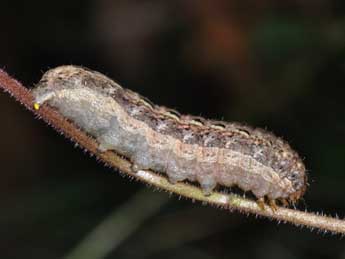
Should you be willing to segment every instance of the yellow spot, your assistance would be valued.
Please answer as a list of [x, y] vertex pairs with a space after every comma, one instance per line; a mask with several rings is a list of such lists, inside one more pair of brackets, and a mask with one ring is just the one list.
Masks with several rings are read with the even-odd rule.
[[40, 106], [40, 104], [36, 103], [34, 103], [34, 108], [35, 110], [39, 110]]

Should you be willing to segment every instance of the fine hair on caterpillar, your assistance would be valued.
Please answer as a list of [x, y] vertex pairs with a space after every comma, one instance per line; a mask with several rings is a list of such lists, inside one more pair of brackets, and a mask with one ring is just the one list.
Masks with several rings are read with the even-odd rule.
[[149, 169], [166, 174], [172, 183], [187, 180], [194, 182], [198, 182], [206, 195], [210, 194], [217, 185], [228, 187], [237, 186], [244, 191], [251, 191], [260, 202], [267, 198], [274, 205], [275, 200], [295, 202], [303, 196], [307, 185], [307, 179], [304, 165], [298, 154], [285, 141], [262, 129], [257, 129], [237, 123], [210, 120], [190, 115], [182, 115], [173, 110], [153, 104], [149, 100], [130, 90], [123, 88], [107, 77], [97, 72], [75, 66], [62, 66], [50, 70], [44, 74], [40, 82], [32, 91], [35, 98], [35, 109], [39, 109], [40, 105], [46, 103], [52, 107], [97, 141], [101, 152], [112, 150], [128, 158], [134, 164], [136, 169]]

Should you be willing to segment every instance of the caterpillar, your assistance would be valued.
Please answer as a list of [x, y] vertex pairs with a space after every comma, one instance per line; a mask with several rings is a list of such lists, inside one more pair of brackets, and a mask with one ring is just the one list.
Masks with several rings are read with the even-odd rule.
[[128, 158], [133, 164], [134, 170], [147, 169], [166, 174], [171, 183], [187, 180], [199, 183], [205, 195], [209, 195], [217, 185], [227, 187], [236, 186], [246, 192], [250, 191], [262, 204], [267, 198], [273, 208], [277, 199], [286, 205], [289, 201], [293, 203], [302, 197], [305, 192], [307, 184], [307, 179], [305, 167], [299, 155], [291, 148], [289, 144], [271, 133], [259, 128], [253, 128], [239, 123], [211, 120], [200, 117], [188, 115], [180, 115], [177, 111], [161, 106], [156, 105], [137, 93], [122, 87], [101, 73], [77, 66], [67, 65], [48, 70], [32, 91], [35, 100], [34, 108], [38, 109], [45, 103], [54, 108], [65, 117], [97, 141], [100, 153], [111, 150]]

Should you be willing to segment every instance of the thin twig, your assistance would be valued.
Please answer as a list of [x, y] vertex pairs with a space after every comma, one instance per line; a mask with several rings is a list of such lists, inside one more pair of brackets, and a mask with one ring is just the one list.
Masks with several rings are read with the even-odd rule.
[[327, 232], [338, 233], [345, 234], [345, 221], [343, 220], [309, 212], [305, 212], [287, 208], [279, 207], [274, 211], [268, 206], [264, 206], [264, 209], [260, 208], [255, 201], [241, 197], [235, 194], [224, 194], [215, 192], [209, 196], [205, 196], [202, 192], [200, 188], [186, 183], [171, 184], [166, 177], [150, 171], [143, 171], [133, 172], [132, 165], [129, 161], [113, 152], [109, 151], [102, 153], [97, 150], [98, 145], [96, 141], [80, 130], [55, 110], [46, 105], [37, 111], [33, 111], [33, 98], [28, 89], [22, 86], [19, 82], [12, 78], [5, 72], [0, 69], [0, 86], [5, 92], [9, 92], [15, 99], [23, 104], [28, 109], [36, 114], [47, 123], [70, 139], [89, 151], [90, 153], [95, 155], [101, 160], [107, 164], [131, 177], [138, 179], [148, 184], [178, 195], [210, 204], [220, 207], [270, 218], [275, 219], [280, 222], [288, 222], [298, 226], [305, 226], [311, 229], [315, 228]]

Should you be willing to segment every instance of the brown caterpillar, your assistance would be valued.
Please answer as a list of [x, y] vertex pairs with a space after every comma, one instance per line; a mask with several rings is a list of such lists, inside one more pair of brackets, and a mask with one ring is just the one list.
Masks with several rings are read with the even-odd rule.
[[296, 202], [303, 195], [306, 189], [307, 181], [304, 164], [296, 152], [284, 141], [261, 129], [256, 129], [236, 123], [210, 120], [188, 115], [181, 115], [173, 110], [153, 104], [145, 98], [134, 92], [123, 88], [107, 77], [97, 72], [74, 66], [61, 66], [46, 72], [36, 87], [32, 92], [35, 98], [35, 108], [46, 102], [87, 133], [95, 138], [99, 144], [99, 151], [113, 150], [125, 156], [132, 161], [136, 169], [149, 169], [160, 172], [166, 173], [171, 183], [186, 180], [199, 182], [205, 194], [210, 194], [217, 184], [228, 187], [235, 185], [246, 191], [250, 191], [262, 202], [266, 196], [274, 207], [275, 200]]

